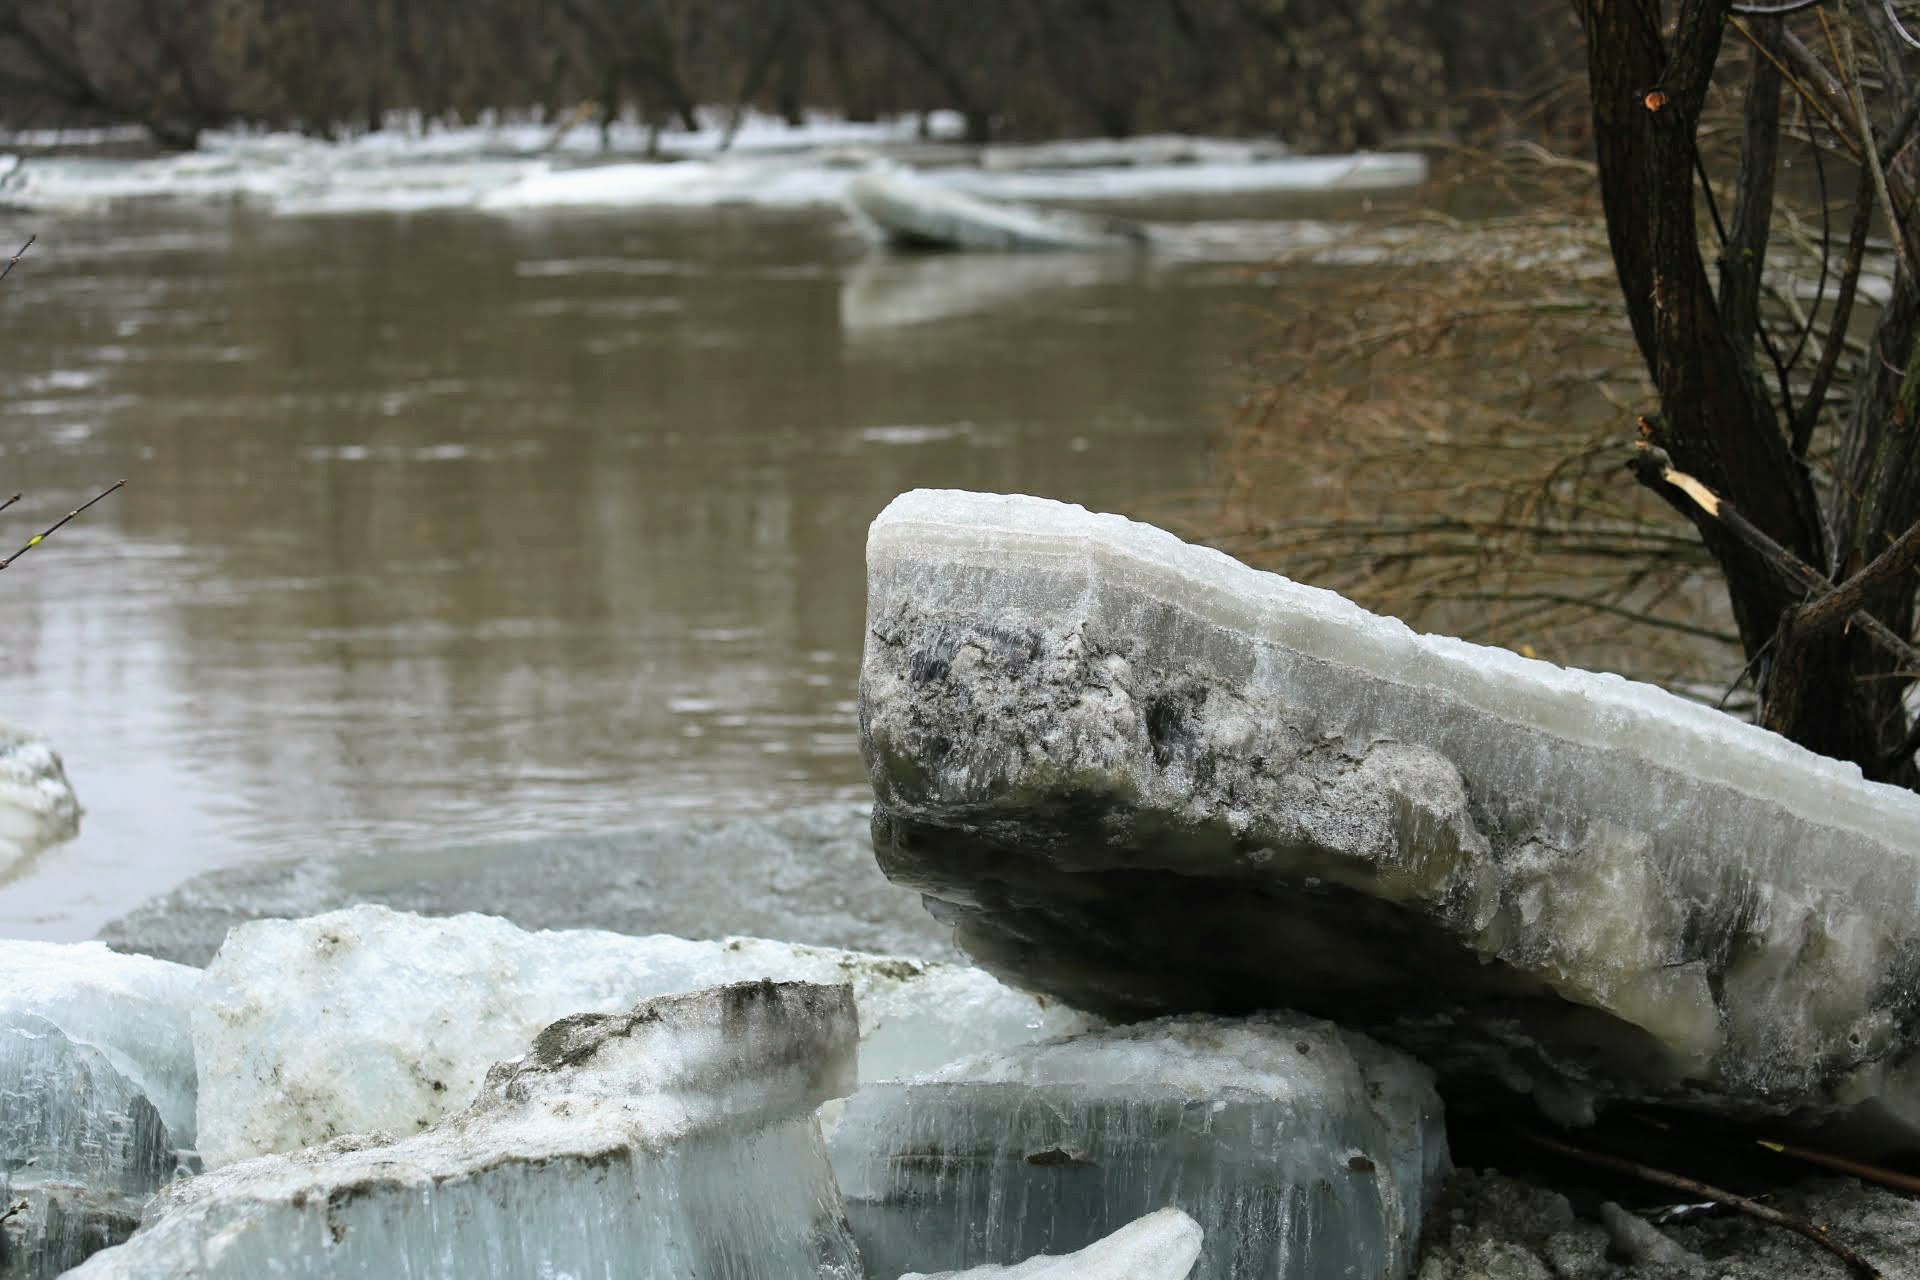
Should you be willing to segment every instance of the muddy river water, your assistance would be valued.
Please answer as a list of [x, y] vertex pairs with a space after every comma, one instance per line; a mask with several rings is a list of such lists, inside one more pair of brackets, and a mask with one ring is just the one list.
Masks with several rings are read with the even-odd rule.
[[866, 523], [898, 491], [924, 485], [1032, 492], [1151, 517], [1205, 487], [1211, 447], [1238, 391], [1237, 368], [1271, 295], [1240, 262], [878, 257], [830, 210], [275, 216], [237, 206], [129, 205], [102, 212], [0, 217], [0, 234], [40, 239], [0, 292], [0, 485], [27, 493], [0, 526], [23, 537], [113, 478], [130, 484], [0, 577], [0, 716], [43, 732], [60, 750], [86, 810], [81, 837], [14, 869], [0, 891], [0, 935], [74, 938], [194, 872], [250, 860], [638, 825], [690, 813], [744, 814], [863, 793], [854, 724]]

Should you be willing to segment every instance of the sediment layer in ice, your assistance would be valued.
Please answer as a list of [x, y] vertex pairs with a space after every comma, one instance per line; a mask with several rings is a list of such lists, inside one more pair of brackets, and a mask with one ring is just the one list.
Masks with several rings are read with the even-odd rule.
[[210, 968], [192, 1027], [201, 1063], [202, 1155], [209, 1167], [376, 1128], [401, 1135], [419, 1130], [472, 1101], [488, 1065], [517, 1051], [544, 1024], [568, 1012], [620, 1010], [648, 996], [755, 978], [852, 983], [861, 1016], [861, 1074], [878, 1079], [927, 1070], [970, 1051], [1015, 1044], [1092, 1025], [1087, 1017], [1057, 1003], [1011, 990], [980, 970], [743, 938], [696, 942], [665, 936], [641, 938], [591, 931], [527, 932], [495, 917], [468, 915], [435, 920], [367, 905], [298, 921], [258, 921], [235, 929]]
[[882, 870], [930, 899], [975, 957], [1027, 985], [1109, 1013], [1295, 1006], [1370, 1028], [1420, 1053], [1455, 1080], [1492, 1081], [1531, 1093], [1564, 1120], [1613, 1095], [1844, 1123], [1862, 1146], [1920, 1141], [1920, 1078], [1910, 1012], [1920, 993], [1920, 797], [1861, 780], [1858, 770], [1651, 687], [1431, 635], [1122, 518], [1033, 498], [922, 491], [898, 498], [872, 526], [861, 714]]
[[188, 1017], [202, 977], [199, 970], [147, 957], [118, 954], [98, 942], [66, 943], [0, 940], [0, 1025], [21, 1025], [17, 1014], [46, 1020], [76, 1044], [96, 1049], [115, 1070], [153, 1103], [176, 1145], [189, 1148], [195, 1143], [195, 1063]]
[[1268, 1014], [1237, 1020], [1202, 1015], [1158, 1020], [968, 1058], [914, 1080], [867, 1085], [851, 1099], [829, 1149], [870, 1274], [1014, 1263], [1033, 1254], [1077, 1251], [1142, 1215], [1172, 1205], [1205, 1229], [1198, 1277], [1403, 1277], [1410, 1263], [1425, 1202], [1447, 1165], [1440, 1108], [1427, 1070], [1403, 1055], [1314, 1018]]
[[1061, 1256], [1041, 1255], [1010, 1266], [987, 1265], [962, 1272], [903, 1275], [899, 1280], [1182, 1280], [1190, 1274], [1201, 1248], [1203, 1232], [1194, 1219], [1177, 1209], [1167, 1208], [1145, 1216], [1077, 1252]]
[[856, 1028], [850, 987], [760, 981], [659, 998], [621, 1014], [569, 1016], [540, 1033], [527, 1056], [494, 1067], [473, 1107], [414, 1137], [391, 1143], [377, 1134], [238, 1164], [171, 1187], [153, 1206], [146, 1226], [123, 1246], [97, 1255], [73, 1274], [86, 1280], [294, 1278], [464, 1280], [479, 1276], [700, 1276], [728, 1280], [790, 1280], [801, 1276], [858, 1280], [859, 1267], [812, 1113], [821, 1102], [853, 1089]]

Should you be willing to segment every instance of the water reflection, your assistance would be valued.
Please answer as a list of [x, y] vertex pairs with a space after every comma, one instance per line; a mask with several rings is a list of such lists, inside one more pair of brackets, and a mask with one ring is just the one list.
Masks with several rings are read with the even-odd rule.
[[[23, 530], [124, 473], [132, 485], [7, 574], [0, 712], [53, 738], [88, 809], [81, 835], [0, 889], [0, 933], [74, 937], [197, 870], [256, 857], [640, 823], [670, 812], [738, 812], [859, 794], [864, 785], [852, 735], [867, 521], [898, 490], [925, 484], [1039, 492], [1121, 510], [1199, 482], [1255, 296], [1229, 272], [1074, 262], [1064, 278], [1004, 306], [990, 267], [861, 266], [858, 245], [831, 217], [747, 214], [506, 220], [458, 215], [311, 220], [173, 210], [36, 223], [42, 241], [0, 294], [0, 446]], [[879, 279], [896, 293], [959, 299], [936, 325], [846, 325], [848, 296], [874, 294]]]

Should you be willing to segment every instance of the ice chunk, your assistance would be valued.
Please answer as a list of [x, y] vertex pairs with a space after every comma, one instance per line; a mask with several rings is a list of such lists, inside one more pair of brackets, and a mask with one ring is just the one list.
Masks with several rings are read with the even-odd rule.
[[722, 1280], [858, 1279], [860, 1269], [812, 1113], [821, 1102], [853, 1088], [857, 1031], [850, 987], [759, 981], [650, 1000], [624, 1014], [578, 1014], [547, 1027], [524, 1057], [490, 1071], [480, 1098], [466, 1111], [401, 1142], [352, 1137], [290, 1156], [264, 1157], [177, 1184], [156, 1201], [147, 1225], [123, 1246], [99, 1254], [72, 1274], [86, 1280], [249, 1280], [268, 1275], [296, 1280], [471, 1280], [475, 1277], [701, 1276]]
[[1143, 1217], [1078, 1252], [1062, 1256], [1041, 1255], [1011, 1266], [986, 1265], [963, 1272], [904, 1275], [899, 1280], [1181, 1280], [1189, 1275], [1200, 1252], [1204, 1232], [1193, 1219], [1178, 1209], [1166, 1208]]
[[142, 956], [121, 955], [96, 942], [72, 944], [0, 940], [0, 1026], [23, 1026], [23, 1016], [45, 1019], [75, 1043], [98, 1051], [113, 1068], [154, 1105], [175, 1144], [191, 1148], [196, 1140], [195, 1063], [188, 1015], [202, 978], [199, 970]]
[[847, 187], [849, 206], [883, 238], [907, 248], [1001, 251], [1120, 250], [1144, 248], [1150, 236], [1145, 225], [1089, 215], [999, 202], [946, 188], [898, 167], [876, 168], [858, 176]]
[[1142, 1214], [1169, 1204], [1192, 1216], [1206, 1232], [1198, 1277], [1405, 1276], [1427, 1198], [1447, 1164], [1440, 1109], [1428, 1071], [1404, 1056], [1326, 1023], [1294, 1015], [1266, 1014], [1236, 1021], [1202, 1015], [1159, 1020], [968, 1058], [917, 1079], [865, 1086], [852, 1100], [828, 1147], [871, 1275], [997, 1263], [1082, 1248]]
[[1110, 1014], [1290, 1007], [1342, 1018], [1415, 1051], [1452, 1080], [1524, 1090], [1563, 1121], [1580, 1121], [1611, 1096], [1822, 1123], [1827, 1143], [1906, 1146], [1920, 1139], [1920, 1048], [1909, 1010], [1920, 979], [1920, 795], [1863, 781], [1857, 769], [1652, 687], [1430, 635], [1143, 525], [1036, 498], [921, 491], [896, 499], [872, 526], [861, 717], [882, 870], [933, 900], [971, 954], [1024, 984]]
[[173, 1142], [152, 1103], [95, 1048], [74, 1042], [44, 1018], [14, 1011], [0, 1027], [0, 1175], [7, 1207], [21, 1206], [0, 1224], [0, 1272], [9, 1277], [52, 1277], [132, 1233], [145, 1199], [172, 1176], [178, 1164]]
[[4, 871], [47, 848], [73, 838], [78, 830], [81, 810], [58, 755], [46, 741], [22, 729], [0, 723], [0, 871]]
[[471, 1101], [489, 1064], [516, 1051], [541, 1026], [566, 1012], [618, 1010], [648, 996], [757, 977], [852, 983], [862, 1021], [861, 1067], [866, 1079], [925, 1071], [966, 1052], [1014, 1044], [1091, 1025], [1084, 1014], [1007, 988], [979, 970], [750, 939], [695, 942], [666, 936], [640, 938], [591, 931], [527, 932], [497, 918], [475, 915], [433, 919], [364, 906], [298, 921], [258, 921], [235, 929], [210, 968], [192, 1028], [202, 1067], [202, 1155], [209, 1167], [376, 1128], [402, 1135], [419, 1130]]
[[[958, 959], [944, 929], [882, 876], [874, 864], [867, 806], [836, 804], [789, 809], [776, 815], [693, 820], [637, 830], [572, 834], [273, 862], [208, 871], [106, 926], [99, 935], [116, 948], [202, 966], [208, 965], [230, 928], [249, 919], [304, 917], [366, 902], [441, 916], [471, 911], [502, 916], [525, 928], [595, 928], [633, 934], [665, 933], [698, 939], [741, 934], [938, 960]], [[767, 885], [771, 892], [742, 895], [736, 890], [741, 883]]]

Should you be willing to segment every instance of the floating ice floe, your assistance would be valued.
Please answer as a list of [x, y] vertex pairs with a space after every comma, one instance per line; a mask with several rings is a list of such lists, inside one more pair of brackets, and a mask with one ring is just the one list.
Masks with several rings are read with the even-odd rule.
[[855, 1233], [872, 1274], [994, 1264], [1082, 1249], [1156, 1207], [1174, 1206], [1205, 1230], [1199, 1277], [1292, 1280], [1351, 1275], [1397, 1280], [1407, 1274], [1427, 1200], [1448, 1165], [1440, 1109], [1428, 1071], [1411, 1059], [1323, 1022], [1291, 1014], [1224, 1019], [1202, 1015], [1160, 1020], [969, 1057], [917, 1079], [863, 1086], [828, 1143]]
[[814, 1117], [817, 1106], [854, 1088], [857, 1026], [850, 987], [757, 981], [650, 1000], [625, 1013], [570, 1016], [544, 1029], [524, 1057], [495, 1066], [473, 1106], [404, 1141], [372, 1135], [246, 1162], [175, 1184], [150, 1207], [146, 1225], [125, 1244], [98, 1254], [71, 1274], [78, 1280], [251, 1280], [268, 1275], [298, 1280], [467, 1280], [487, 1276], [699, 1276], [725, 1280], [857, 1280], [862, 1273]]
[[1190, 1274], [1200, 1253], [1203, 1235], [1198, 1223], [1178, 1209], [1168, 1208], [1151, 1213], [1077, 1252], [1062, 1256], [1042, 1255], [1009, 1266], [987, 1265], [960, 1272], [903, 1275], [899, 1280], [1182, 1280]]
[[0, 874], [47, 848], [72, 839], [78, 832], [81, 810], [58, 753], [44, 739], [20, 729], [0, 723]]
[[1910, 1016], [1920, 985], [1920, 795], [1863, 781], [1857, 769], [1659, 689], [1431, 635], [1137, 523], [1035, 498], [920, 491], [895, 500], [872, 527], [861, 720], [882, 870], [932, 900], [969, 953], [1014, 980], [1108, 1014], [1288, 1006], [1339, 1018], [1416, 1052], [1450, 1080], [1515, 1089], [1569, 1123], [1613, 1097], [1820, 1123], [1825, 1143], [1876, 1149], [1920, 1140], [1920, 1045]]
[[862, 173], [847, 186], [848, 204], [878, 236], [897, 246], [913, 249], [958, 249], [984, 251], [1110, 250], [1146, 247], [1151, 235], [1143, 224], [1058, 210], [1049, 210], [985, 199], [898, 169], [877, 169]]
[[192, 1029], [200, 1062], [201, 1154], [209, 1168], [367, 1130], [413, 1133], [471, 1102], [490, 1063], [510, 1055], [543, 1025], [566, 1013], [621, 1010], [646, 997], [753, 978], [850, 982], [861, 1013], [861, 1076], [872, 1079], [914, 1074], [973, 1051], [1016, 1044], [1092, 1024], [1085, 1015], [1005, 987], [979, 970], [746, 938], [699, 942], [664, 936], [640, 938], [591, 931], [527, 932], [497, 918], [469, 914], [436, 920], [365, 905], [304, 920], [255, 922], [235, 928], [208, 970]]

